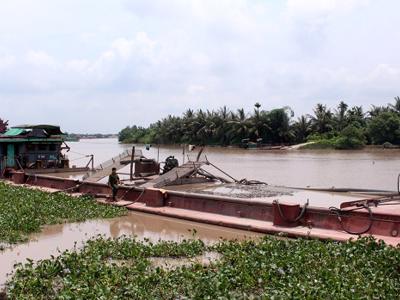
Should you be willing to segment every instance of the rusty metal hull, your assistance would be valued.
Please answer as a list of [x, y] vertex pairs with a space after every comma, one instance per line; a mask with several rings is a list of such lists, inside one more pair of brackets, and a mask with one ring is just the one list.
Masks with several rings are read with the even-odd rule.
[[[308, 206], [299, 220], [295, 220], [302, 208], [297, 204], [281, 203], [277, 208], [277, 203], [220, 196], [199, 194], [153, 188], [127, 187], [120, 187], [117, 195], [121, 200], [113, 205], [122, 205], [132, 210], [230, 227], [275, 234], [282, 233], [292, 237], [308, 237], [341, 241], [353, 238], [357, 238], [358, 234], [352, 234], [348, 232], [360, 232], [367, 231], [362, 235], [372, 235], [392, 245], [400, 244], [400, 205], [376, 207], [371, 207], [370, 212], [366, 209], [361, 208], [354, 210], [344, 207], [339, 216], [329, 208]], [[43, 175], [27, 175], [21, 172], [15, 172], [12, 179], [16, 183], [71, 191], [95, 196], [110, 194], [110, 189], [106, 184], [86, 182]]]

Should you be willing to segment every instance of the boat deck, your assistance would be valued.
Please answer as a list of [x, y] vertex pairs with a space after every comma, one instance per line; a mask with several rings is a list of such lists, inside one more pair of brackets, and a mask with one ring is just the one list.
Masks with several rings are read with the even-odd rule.
[[318, 207], [341, 206], [339, 205], [343, 202], [359, 200], [363, 198], [371, 198], [375, 196], [367, 195], [369, 196], [359, 194], [331, 192], [332, 193], [303, 189], [297, 189], [278, 186], [266, 185], [244, 185], [232, 183], [225, 184], [207, 183], [208, 184], [201, 183], [199, 184], [191, 184], [170, 186], [164, 187], [164, 189], [178, 191], [184, 191], [190, 193], [231, 197], [256, 201], [263, 201], [270, 204], [273, 200], [278, 200], [283, 203], [297, 203], [302, 205], [308, 201], [311, 206]]

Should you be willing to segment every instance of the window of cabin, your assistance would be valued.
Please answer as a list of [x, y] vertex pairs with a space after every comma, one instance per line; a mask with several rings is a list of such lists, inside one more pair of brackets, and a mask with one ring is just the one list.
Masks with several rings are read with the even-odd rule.
[[41, 151], [46, 151], [47, 149], [47, 145], [45, 144], [39, 144], [38, 146], [38, 150]]
[[33, 144], [26, 144], [26, 148], [28, 152], [32, 152], [35, 151], [35, 145]]

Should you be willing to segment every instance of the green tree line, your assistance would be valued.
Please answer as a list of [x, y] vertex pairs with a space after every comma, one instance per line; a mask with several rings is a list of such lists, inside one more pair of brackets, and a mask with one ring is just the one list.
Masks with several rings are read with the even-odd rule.
[[361, 105], [350, 107], [342, 100], [336, 107], [332, 109], [320, 103], [315, 106], [312, 114], [303, 115], [296, 119], [293, 118], [294, 114], [290, 107], [277, 108], [268, 111], [262, 109], [259, 103], [255, 104], [253, 111], [247, 112], [243, 109], [232, 111], [225, 106], [217, 110], [201, 110], [194, 111], [189, 109], [180, 116], [169, 115], [146, 128], [134, 125], [126, 127], [119, 132], [119, 141], [125, 143], [195, 144], [208, 145], [220, 145], [224, 146], [241, 144], [244, 139], [275, 145], [302, 143], [309, 141], [314, 141], [313, 148], [333, 148], [342, 149], [359, 148], [367, 144], [400, 144], [400, 97], [395, 97], [394, 102], [385, 106], [372, 106], [369, 111], [364, 111]]

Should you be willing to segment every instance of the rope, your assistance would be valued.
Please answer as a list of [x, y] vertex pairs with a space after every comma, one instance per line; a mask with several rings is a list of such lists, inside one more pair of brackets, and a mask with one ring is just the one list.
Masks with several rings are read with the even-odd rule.
[[[338, 208], [334, 207], [329, 207], [329, 210], [335, 214], [336, 214], [338, 220], [340, 224], [342, 229], [346, 232], [350, 234], [356, 235], [360, 235], [365, 233], [369, 231], [371, 229], [373, 222], [373, 218], [371, 209], [368, 205], [364, 204], [363, 203], [362, 207], [357, 207], [353, 209], [344, 211]], [[365, 229], [358, 232], [349, 230], [344, 227], [342, 219], [342, 216], [344, 212], [349, 212], [361, 209], [363, 209], [364, 208], [368, 210], [369, 218], [369, 223], [368, 225]]]
[[86, 154], [85, 154], [71, 150], [69, 152], [77, 154], [84, 156], [91, 156]]
[[83, 183], [83, 182], [80, 183], [72, 187], [61, 190], [55, 191], [50, 193], [53, 194], [64, 192], [67, 192], [72, 191], [72, 192], [80, 187]]
[[309, 199], [307, 199], [307, 202], [306, 202], [298, 216], [293, 220], [288, 219], [283, 213], [283, 211], [282, 211], [278, 200], [274, 200], [273, 203], [275, 203], [277, 205], [278, 211], [281, 217], [287, 222], [291, 223], [295, 223], [299, 221], [304, 215], [309, 204]]

